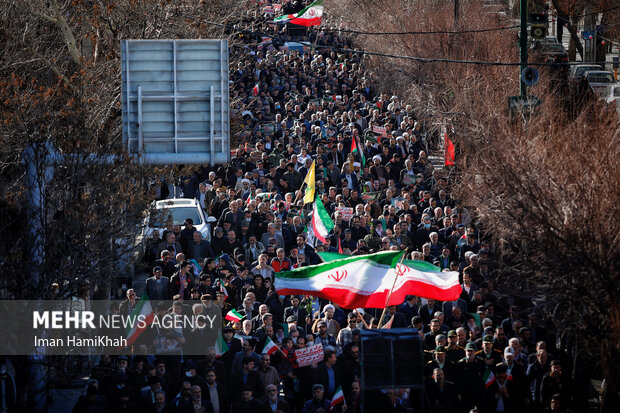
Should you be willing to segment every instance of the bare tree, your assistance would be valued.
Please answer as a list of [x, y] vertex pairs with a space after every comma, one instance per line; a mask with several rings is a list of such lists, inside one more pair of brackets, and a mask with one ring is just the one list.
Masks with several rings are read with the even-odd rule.
[[[371, 77], [378, 90], [400, 91], [401, 99], [413, 105], [419, 119], [434, 123], [454, 125], [458, 168], [455, 178], [456, 196], [475, 209], [476, 222], [486, 236], [494, 238], [504, 264], [496, 276], [500, 285], [539, 301], [565, 339], [570, 338], [570, 345], [576, 356], [585, 357], [595, 375], [605, 379], [606, 386], [602, 404], [606, 411], [617, 411], [620, 330], [617, 319], [620, 313], [618, 220], [620, 192], [618, 181], [620, 130], [617, 113], [591, 97], [579, 98], [571, 91], [559, 87], [554, 68], [541, 68], [541, 83], [528, 91], [544, 101], [536, 111], [508, 115], [507, 96], [519, 94], [518, 67], [512, 66], [426, 62], [367, 55], [366, 62], [377, 76]], [[366, 51], [419, 57], [492, 62], [518, 62], [517, 38], [515, 29], [480, 32], [475, 30], [509, 26], [513, 23], [483, 11], [481, 2], [472, 1], [462, 5], [460, 28], [475, 31], [458, 35], [442, 34], [383, 35], [355, 34], [356, 46]], [[355, 4], [344, 2], [342, 9], [331, 11], [330, 18], [347, 22], [346, 27], [365, 32], [452, 31], [452, 2], [418, 1], [413, 9], [407, 1], [364, 2], [356, 7], [359, 12], [354, 22], [346, 20], [346, 13]]]

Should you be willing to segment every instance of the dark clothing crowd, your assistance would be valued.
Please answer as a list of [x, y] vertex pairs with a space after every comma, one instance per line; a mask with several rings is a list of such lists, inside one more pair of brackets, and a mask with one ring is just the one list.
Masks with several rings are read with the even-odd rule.
[[[305, 4], [275, 2], [271, 5], [260, 4], [240, 19], [239, 28], [252, 27], [255, 33], [230, 29], [235, 66], [231, 67], [231, 116], [242, 124], [227, 165], [204, 165], [175, 182], [171, 191], [162, 179], [154, 187], [158, 200], [179, 192], [184, 198], [194, 198], [207, 216], [216, 218], [210, 234], [199, 233], [190, 219], [180, 226], [170, 222], [147, 241], [145, 265], [152, 274], [143, 288], [150, 300], [173, 300], [184, 308], [217, 307], [222, 313], [222, 346], [209, 347], [199, 356], [159, 355], [154, 345], [141, 345], [132, 357], [103, 357], [93, 371], [86, 392], [75, 407], [74, 412], [204, 412], [209, 413], [362, 411], [360, 330], [379, 328], [391, 320], [391, 328], [416, 328], [423, 345], [424, 373], [423, 412], [520, 412], [569, 411], [574, 393], [568, 365], [555, 347], [555, 337], [531, 309], [517, 305], [511, 295], [494, 290], [498, 276], [493, 246], [473, 222], [471, 212], [454, 198], [450, 169], [432, 163], [429, 150], [435, 150], [437, 132], [425, 126], [425, 120], [396, 95], [376, 92], [361, 54], [337, 51], [350, 46], [346, 37], [336, 30], [298, 28], [268, 23], [275, 15], [298, 12]], [[382, 309], [345, 309], [324, 300], [306, 296], [280, 296], [276, 291], [276, 273], [321, 263], [320, 252], [361, 255], [386, 250], [406, 250], [409, 258], [426, 261], [445, 271], [458, 271], [463, 291], [458, 299], [444, 303], [411, 294], [401, 305], [390, 307], [381, 320]], [[314, 240], [308, 224], [312, 203], [304, 204], [304, 180], [314, 162], [316, 178], [316, 198], [321, 200], [335, 224], [325, 243]], [[412, 390], [396, 388], [372, 393], [373, 405], [387, 412], [419, 411], [418, 398]], [[310, 365], [299, 365], [298, 351], [321, 343], [324, 356]], [[130, 315], [139, 298], [132, 288], [118, 311]], [[175, 338], [178, 345], [197, 338], [182, 330]], [[330, 404], [341, 388], [345, 403]], [[271, 342], [278, 348], [267, 353]]]

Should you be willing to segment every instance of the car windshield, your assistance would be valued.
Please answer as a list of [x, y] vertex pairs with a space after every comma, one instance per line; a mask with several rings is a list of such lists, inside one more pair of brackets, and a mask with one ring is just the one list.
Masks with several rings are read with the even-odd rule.
[[610, 73], [591, 73], [588, 77], [588, 81], [592, 83], [614, 83], [614, 79], [612, 74]]
[[183, 225], [186, 219], [191, 218], [193, 221], [194, 225], [201, 225], [204, 223], [196, 207], [177, 207], [168, 209], [158, 210], [150, 216], [149, 225], [152, 228], [157, 228], [165, 226], [165, 222], [170, 219], [172, 219], [174, 225]]
[[587, 66], [583, 67], [580, 67], [576, 68], [575, 75], [578, 76], [582, 76], [586, 71], [595, 70], [599, 70], [600, 68], [601, 67], [593, 66]]
[[546, 50], [559, 53], [564, 53], [565, 49], [562, 44], [556, 43], [544, 43], [542, 46], [544, 50]]

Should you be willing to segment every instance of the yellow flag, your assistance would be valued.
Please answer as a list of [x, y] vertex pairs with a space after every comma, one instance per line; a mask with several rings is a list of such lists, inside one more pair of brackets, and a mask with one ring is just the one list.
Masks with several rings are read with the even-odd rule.
[[303, 182], [307, 185], [306, 190], [304, 197], [304, 204], [310, 203], [314, 202], [315, 192], [315, 166], [316, 160], [314, 160]]

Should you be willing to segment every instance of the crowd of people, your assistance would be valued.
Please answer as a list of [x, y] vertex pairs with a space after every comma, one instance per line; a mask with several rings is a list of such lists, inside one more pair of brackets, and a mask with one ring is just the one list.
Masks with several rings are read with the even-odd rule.
[[[142, 345], [132, 358], [103, 356], [74, 411], [212, 412], [217, 413], [362, 411], [360, 330], [378, 328], [391, 319], [393, 328], [416, 328], [424, 348], [424, 412], [518, 412], [571, 411], [574, 394], [568, 366], [555, 347], [555, 337], [528, 308], [518, 308], [509, 295], [494, 290], [498, 263], [494, 260], [493, 247], [475, 226], [471, 212], [454, 198], [449, 171], [428, 158], [433, 136], [413, 110], [396, 95], [376, 92], [364, 68], [364, 56], [336, 49], [350, 44], [337, 30], [294, 28], [269, 24], [274, 14], [298, 12], [305, 4], [294, 2], [275, 3], [250, 10], [239, 26], [252, 27], [257, 33], [235, 32], [236, 66], [231, 68], [231, 101], [243, 127], [229, 165], [204, 165], [178, 182], [184, 197], [196, 199], [207, 215], [218, 219], [211, 235], [205, 238], [189, 218], [180, 226], [171, 221], [149, 241], [145, 260], [152, 274], [143, 288], [151, 301], [173, 300], [178, 308], [218, 307], [223, 318], [234, 308], [242, 319], [224, 322], [221, 333], [228, 350], [220, 355], [215, 347], [208, 347], [202, 355], [181, 358], [158, 355], [154, 348]], [[382, 309], [342, 309], [337, 304], [306, 296], [280, 296], [276, 290], [278, 272], [321, 263], [320, 251], [359, 255], [394, 249], [407, 251], [408, 256], [459, 273], [463, 292], [457, 300], [444, 303], [411, 294], [401, 305], [390, 307], [381, 320]], [[335, 223], [326, 243], [313, 241], [307, 229], [311, 204], [303, 205], [303, 180], [315, 161], [316, 193]], [[413, 390], [398, 388], [366, 393], [365, 402], [386, 412], [419, 411]], [[295, 351], [320, 343], [325, 349], [322, 363], [298, 367]], [[130, 314], [137, 302], [137, 289], [129, 289], [119, 311]], [[346, 401], [332, 408], [330, 402], [340, 387]], [[279, 349], [270, 355], [262, 351], [272, 341]], [[286, 40], [307, 40], [301, 49]], [[157, 197], [165, 198], [169, 191], [157, 187]]]

